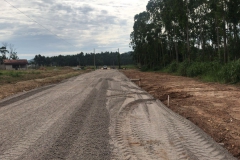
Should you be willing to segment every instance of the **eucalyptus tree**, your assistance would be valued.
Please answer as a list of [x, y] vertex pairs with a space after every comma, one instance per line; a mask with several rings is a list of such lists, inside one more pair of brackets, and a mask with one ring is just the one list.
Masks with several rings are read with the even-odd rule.
[[145, 65], [148, 63], [147, 60], [148, 57], [146, 53], [147, 53], [147, 45], [146, 41], [147, 31], [148, 27], [147, 26], [149, 22], [150, 16], [148, 12], [145, 11], [140, 13], [136, 15], [135, 14], [134, 21], [133, 32], [132, 32], [130, 37], [131, 39], [130, 45], [134, 50], [133, 56], [137, 62], [141, 64], [141, 65]]
[[239, 33], [240, 27], [240, 0], [149, 0], [145, 11], [139, 14], [134, 17], [134, 24], [133, 28], [134, 30], [131, 34], [131, 45], [134, 51], [133, 56], [140, 64], [148, 65], [153, 67], [157, 64], [171, 63], [173, 61], [196, 60], [197, 59], [202, 61], [211, 60], [209, 61], [216, 60], [226, 63], [231, 60], [238, 59], [240, 58], [240, 54], [237, 53], [240, 49], [240, 37]]
[[226, 2], [227, 2], [226, 0], [222, 0], [221, 2], [221, 6], [222, 20], [222, 25], [221, 25], [223, 36], [224, 50], [224, 54], [223, 59], [224, 57], [224, 63], [227, 63], [228, 59], [228, 55], [227, 44], [227, 27], [226, 29], [228, 21], [227, 16], [227, 6]]
[[237, 54], [240, 49], [240, 47], [239, 42], [240, 44], [239, 37], [239, 32], [240, 24], [239, 26], [240, 20], [240, 1], [238, 0], [230, 0], [226, 2], [227, 6], [227, 17], [229, 24], [228, 23], [229, 28], [229, 32], [232, 49], [232, 53], [234, 57], [234, 59], [240, 58], [240, 55], [238, 54]]
[[[162, 1], [160, 0], [149, 0], [149, 1], [146, 7], [147, 11], [150, 15], [150, 20], [151, 24], [150, 27], [151, 33], [150, 31], [148, 39], [152, 38], [151, 39], [152, 44], [154, 44], [154, 52], [156, 53], [156, 57], [155, 60], [159, 60], [159, 62], [165, 64], [165, 56], [163, 50], [164, 52], [164, 46], [163, 42], [165, 41], [163, 34], [163, 23], [162, 18], [160, 14], [161, 13], [161, 9], [160, 6], [162, 5]], [[161, 65], [160, 63], [159, 65]]]
[[164, 28], [163, 29], [162, 31], [165, 36], [163, 37], [166, 37], [165, 42], [167, 42], [167, 49], [169, 52], [171, 58], [171, 52], [175, 46], [176, 59], [178, 62], [178, 56], [177, 41], [178, 37], [176, 33], [177, 29], [179, 32], [180, 28], [176, 27], [178, 26], [178, 23], [176, 19], [176, 10], [175, 6], [177, 5], [175, 0], [170, 0], [168, 1], [164, 0], [160, 5], [160, 15], [162, 19], [162, 23]]

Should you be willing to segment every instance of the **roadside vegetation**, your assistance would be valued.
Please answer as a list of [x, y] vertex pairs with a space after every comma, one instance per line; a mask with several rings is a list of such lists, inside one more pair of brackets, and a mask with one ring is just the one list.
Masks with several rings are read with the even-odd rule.
[[169, 73], [173, 73], [177, 75], [185, 76], [190, 77], [197, 77], [204, 81], [216, 82], [225, 83], [236, 83], [240, 82], [240, 60], [236, 61], [230, 62], [226, 64], [222, 64], [218, 62], [215, 61], [211, 62], [191, 62], [185, 61], [181, 63], [179, 63], [173, 62], [166, 67], [161, 70], [161, 71]]
[[[58, 81], [78, 75], [90, 71], [88, 70], [73, 70], [72, 68], [68, 67], [40, 67], [39, 69], [35, 70], [30, 69], [28, 70], [10, 70], [12, 71], [6, 70], [0, 70], [0, 85], [7, 84], [18, 83], [16, 82], [24, 81], [40, 79], [43, 79], [49, 77], [49, 78], [53, 77], [57, 77]], [[50, 84], [50, 81], [49, 82]]]
[[240, 1], [238, 0], [225, 1], [221, 0], [206, 0], [196, 1], [174, 0], [163, 1], [159, 0], [150, 0], [147, 5], [146, 10], [134, 16], [134, 22], [133, 31], [130, 36], [131, 40], [130, 44], [134, 51], [132, 55], [135, 61], [141, 69], [142, 71], [151, 70], [162, 70], [167, 72], [190, 77], [198, 77], [207, 81], [215, 81], [225, 83], [235, 83], [240, 82], [240, 31], [239, 27], [240, 23], [240, 13], [239, 11]]

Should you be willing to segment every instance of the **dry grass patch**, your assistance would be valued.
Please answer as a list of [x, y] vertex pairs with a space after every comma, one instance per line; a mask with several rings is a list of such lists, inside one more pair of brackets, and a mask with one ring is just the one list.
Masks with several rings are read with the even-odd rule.
[[59, 68], [54, 67], [51, 67], [47, 68], [41, 68], [38, 70], [15, 71], [0, 71], [0, 99], [2, 99], [6, 97], [20, 92], [24, 92], [35, 88], [50, 84], [57, 83], [65, 79], [67, 79], [88, 72], [90, 72], [90, 70], [73, 70], [72, 68], [68, 67], [57, 67]]

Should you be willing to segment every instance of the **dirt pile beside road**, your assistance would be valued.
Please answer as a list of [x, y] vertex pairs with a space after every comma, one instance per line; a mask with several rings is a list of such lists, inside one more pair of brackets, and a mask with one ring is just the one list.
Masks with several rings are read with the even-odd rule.
[[168, 104], [168, 94], [170, 98], [170, 104], [169, 108], [190, 120], [191, 121], [201, 128], [212, 137], [214, 138], [214, 140], [224, 147], [236, 157], [240, 160], [240, 107], [240, 88], [237, 86], [227, 85], [215, 83], [204, 83], [194, 79], [185, 77], [171, 75], [163, 73], [146, 72], [142, 72], [135, 70], [126, 70], [122, 71], [128, 78], [133, 79], [137, 79], [141, 78], [141, 87], [152, 95], [156, 98], [159, 99], [166, 105]]

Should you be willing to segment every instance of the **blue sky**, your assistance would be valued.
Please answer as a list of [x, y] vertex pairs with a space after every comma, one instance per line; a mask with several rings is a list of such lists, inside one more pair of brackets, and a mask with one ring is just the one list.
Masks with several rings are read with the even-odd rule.
[[32, 59], [35, 55], [40, 54], [45, 56], [66, 55], [70, 54], [71, 55], [82, 52], [87, 53], [93, 52], [94, 48], [99, 52], [111, 51], [115, 52], [119, 48], [121, 53], [132, 50], [129, 48], [130, 38], [134, 21], [134, 15], [146, 10], [146, 7], [148, 0], [91, 0], [93, 1], [85, 0], [33, 0], [29, 1], [23, 0], [3, 0], [1, 4], [0, 27], [0, 43], [6, 43], [13, 44], [17, 52], [20, 59]]

